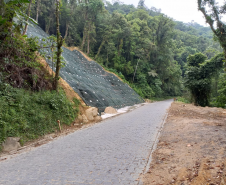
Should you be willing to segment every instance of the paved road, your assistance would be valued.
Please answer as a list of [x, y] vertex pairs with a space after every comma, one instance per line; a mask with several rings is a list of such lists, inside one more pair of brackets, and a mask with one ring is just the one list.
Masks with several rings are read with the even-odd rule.
[[145, 105], [128, 113], [106, 120], [89, 128], [81, 130], [59, 139], [39, 147], [29, 152], [21, 154], [11, 159], [0, 162], [0, 185], [40, 185], [44, 184], [49, 185], [81, 185], [91, 184], [100, 185], [109, 185], [107, 184], [119, 185], [123, 184], [127, 185], [132, 184], [134, 185], [138, 183], [136, 180], [143, 171], [148, 161], [149, 154], [164, 116], [172, 101], [169, 100]]

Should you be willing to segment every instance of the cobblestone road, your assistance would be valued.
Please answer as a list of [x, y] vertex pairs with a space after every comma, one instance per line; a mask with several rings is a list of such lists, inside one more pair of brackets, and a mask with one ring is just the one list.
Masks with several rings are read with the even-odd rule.
[[11, 159], [0, 162], [0, 185], [40, 185], [44, 184], [49, 185], [84, 185], [89, 184], [102, 185], [120, 185], [139, 184], [136, 180], [143, 171], [148, 161], [149, 154], [167, 109], [170, 105], [172, 100], [165, 101], [148, 104], [125, 114], [112, 118], [106, 120], [89, 128], [77, 131], [67, 136], [63, 137], [41, 146], [29, 152], [21, 154]]

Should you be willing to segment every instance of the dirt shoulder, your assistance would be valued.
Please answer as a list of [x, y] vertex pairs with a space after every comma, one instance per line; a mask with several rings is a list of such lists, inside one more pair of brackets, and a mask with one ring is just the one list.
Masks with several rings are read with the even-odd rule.
[[226, 184], [226, 109], [203, 107], [196, 107], [190, 104], [185, 104], [177, 102], [173, 102], [169, 112], [168, 117], [160, 137], [157, 148], [152, 155], [152, 161], [148, 173], [143, 176], [142, 180], [144, 185], [166, 185], [170, 184], [179, 185], [222, 185]]

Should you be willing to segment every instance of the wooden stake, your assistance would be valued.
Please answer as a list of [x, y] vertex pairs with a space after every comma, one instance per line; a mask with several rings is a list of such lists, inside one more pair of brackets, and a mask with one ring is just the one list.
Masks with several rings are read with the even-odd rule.
[[60, 122], [60, 120], [57, 121], [59, 126], [60, 132], [62, 132]]

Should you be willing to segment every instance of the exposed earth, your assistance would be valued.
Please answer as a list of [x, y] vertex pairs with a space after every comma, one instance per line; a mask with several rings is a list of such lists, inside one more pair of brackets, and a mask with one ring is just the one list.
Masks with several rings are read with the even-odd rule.
[[179, 185], [226, 185], [226, 110], [221, 108], [199, 107], [189, 104], [185, 104], [177, 102], [174, 102], [169, 110], [168, 117], [160, 137], [159, 142], [155, 151], [152, 155], [152, 161], [148, 173], [145, 174], [142, 179], [144, 185], [166, 185], [170, 184]]

